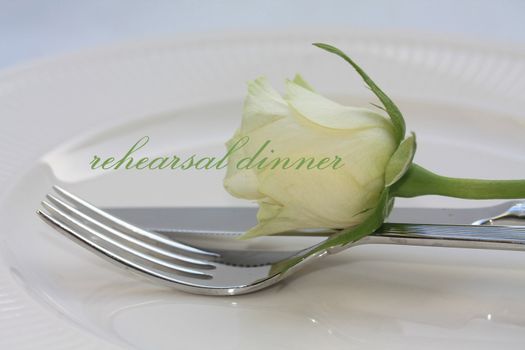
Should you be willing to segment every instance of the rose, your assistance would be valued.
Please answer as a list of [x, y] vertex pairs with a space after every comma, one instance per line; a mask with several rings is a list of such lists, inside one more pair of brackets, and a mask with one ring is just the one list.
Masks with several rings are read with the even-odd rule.
[[[248, 135], [250, 141], [230, 159], [224, 184], [226, 189], [236, 197], [259, 201], [258, 225], [247, 232], [246, 237], [272, 234], [296, 229], [319, 228], [343, 228], [360, 224], [368, 214], [363, 209], [376, 207], [383, 187], [386, 166], [397, 146], [393, 126], [390, 120], [369, 109], [343, 106], [316, 93], [299, 75], [294, 80], [286, 82], [286, 94], [284, 98], [272, 88], [264, 77], [248, 83], [248, 95], [245, 101], [241, 126], [227, 145], [234, 144]], [[265, 168], [238, 169], [240, 159], [256, 153], [262, 143], [271, 140], [271, 149], [266, 148], [259, 158], [274, 156], [294, 158], [320, 158], [338, 155], [344, 165], [337, 169], [309, 169], [303, 166], [299, 169]]]
[[[402, 114], [395, 104], [352, 59], [335, 47], [324, 44], [313, 44], [339, 56], [352, 66], [383, 105], [378, 107], [388, 114], [389, 119], [371, 110], [360, 108], [343, 106], [319, 95], [299, 76], [286, 84], [286, 96], [282, 98], [263, 77], [249, 83], [249, 92], [245, 102], [241, 126], [229, 142], [229, 146], [248, 136], [252, 144], [234, 155], [229, 163], [224, 184], [226, 189], [236, 197], [255, 200], [259, 203], [258, 225], [247, 232], [244, 238], [306, 228], [343, 228], [309, 253], [312, 254], [330, 248], [351, 243], [373, 232], [382, 224], [392, 208], [394, 197], [411, 197], [431, 194], [473, 199], [525, 198], [525, 180], [491, 180], [459, 179], [440, 176], [412, 163], [416, 148], [415, 135], [411, 135], [405, 139], [405, 124]], [[305, 155], [328, 156], [336, 154], [343, 159], [344, 166], [333, 170], [247, 169], [235, 167], [237, 161], [254, 151], [264, 142], [270, 140], [275, 152], [280, 152], [284, 156], [301, 156]]]

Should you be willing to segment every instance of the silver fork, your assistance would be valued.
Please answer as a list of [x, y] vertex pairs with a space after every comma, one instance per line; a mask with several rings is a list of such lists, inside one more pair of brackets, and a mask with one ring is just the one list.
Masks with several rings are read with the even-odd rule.
[[486, 218], [477, 220], [471, 224], [476, 225], [484, 225], [488, 224], [495, 225], [498, 220], [505, 219], [510, 219], [514, 218], [521, 219], [525, 219], [525, 202], [517, 203], [512, 206], [501, 214]]
[[376, 233], [358, 241], [342, 245], [333, 244], [327, 237], [306, 248], [285, 251], [203, 248], [178, 241], [156, 232], [145, 230], [120, 219], [57, 186], [53, 186], [55, 194], [48, 194], [42, 204], [42, 209], [37, 212], [46, 222], [69, 238], [111, 262], [155, 281], [189, 292], [210, 295], [237, 295], [256, 291], [274, 284], [309, 263], [320, 258], [360, 244], [394, 244], [516, 250], [525, 250], [525, 227], [405, 224], [385, 224]]

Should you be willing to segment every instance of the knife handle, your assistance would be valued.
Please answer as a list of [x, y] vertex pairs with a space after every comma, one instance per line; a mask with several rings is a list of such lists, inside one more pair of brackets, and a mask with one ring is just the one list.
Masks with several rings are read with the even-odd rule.
[[456, 225], [410, 224], [385, 223], [373, 234], [362, 239], [358, 244], [393, 244], [423, 246], [429, 246], [486, 249], [515, 250], [517, 251], [525, 250], [525, 226], [489, 226]]

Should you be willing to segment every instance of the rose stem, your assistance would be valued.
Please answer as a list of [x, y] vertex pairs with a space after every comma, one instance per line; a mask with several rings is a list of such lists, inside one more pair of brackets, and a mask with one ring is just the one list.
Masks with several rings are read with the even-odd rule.
[[413, 197], [425, 195], [437, 195], [467, 199], [510, 199], [525, 198], [525, 180], [488, 180], [461, 178], [456, 178], [441, 176], [431, 172], [416, 164], [412, 164], [407, 172], [392, 188], [394, 195], [398, 197]]

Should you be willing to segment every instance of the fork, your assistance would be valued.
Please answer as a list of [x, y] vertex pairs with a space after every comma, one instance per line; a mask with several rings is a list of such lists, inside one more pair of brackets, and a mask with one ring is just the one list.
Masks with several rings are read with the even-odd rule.
[[235, 295], [253, 292], [274, 284], [315, 260], [361, 244], [394, 244], [514, 250], [525, 250], [525, 227], [407, 224], [385, 224], [375, 233], [360, 240], [342, 245], [333, 245], [327, 237], [306, 248], [285, 251], [224, 249], [201, 247], [168, 237], [160, 233], [143, 229], [118, 218], [80, 198], [58, 186], [53, 186], [55, 194], [48, 194], [37, 213], [49, 224], [70, 239], [117, 265], [152, 280], [187, 292], [209, 295]]

